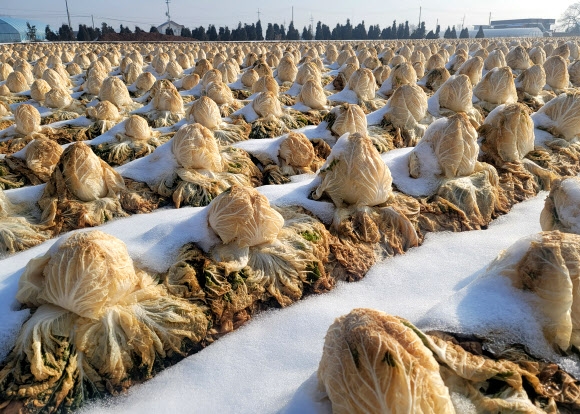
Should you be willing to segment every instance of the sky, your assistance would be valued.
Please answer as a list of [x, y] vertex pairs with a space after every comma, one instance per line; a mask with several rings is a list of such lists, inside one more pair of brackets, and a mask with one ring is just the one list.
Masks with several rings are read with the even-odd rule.
[[[491, 19], [532, 18], [551, 18], [558, 19], [572, 2], [571, 0], [529, 0], [523, 9], [521, 1], [507, 0], [478, 1], [474, 0], [438, 0], [432, 1], [408, 0], [404, 2], [389, 0], [365, 0], [364, 9], [353, 1], [321, 0], [315, 2], [303, 0], [282, 3], [259, 0], [222, 0], [215, 7], [211, 1], [199, 5], [190, 0], [170, 0], [169, 7], [172, 20], [191, 28], [210, 25], [236, 27], [239, 22], [252, 24], [258, 20], [258, 10], [264, 27], [268, 23], [289, 23], [292, 19], [292, 6], [294, 10], [294, 25], [299, 28], [309, 25], [311, 17], [315, 25], [319, 20], [333, 28], [337, 23], [345, 23], [347, 18], [356, 24], [363, 20], [366, 26], [379, 24], [381, 28], [392, 25], [393, 20], [415, 24], [419, 21], [419, 10], [421, 6], [421, 20], [426, 22], [427, 30], [434, 29], [438, 21], [443, 28], [449, 25], [460, 27], [463, 23], [470, 28], [474, 25], [487, 24], [491, 12]], [[72, 28], [77, 29], [79, 24], [91, 25], [93, 16], [95, 26], [100, 26], [104, 20], [118, 31], [120, 23], [133, 29], [135, 25], [145, 29], [162, 24], [166, 19], [167, 6], [164, 0], [108, 0], [90, 1], [68, 0]], [[0, 15], [44, 21], [54, 29], [67, 22], [65, 0], [25, 0], [18, 2], [11, 0], [0, 0]]]

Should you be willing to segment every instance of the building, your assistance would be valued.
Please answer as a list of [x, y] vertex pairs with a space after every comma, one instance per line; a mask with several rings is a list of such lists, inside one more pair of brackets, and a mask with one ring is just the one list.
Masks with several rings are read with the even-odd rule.
[[[536, 37], [549, 36], [553, 31], [552, 27], [555, 23], [556, 19], [544, 19], [531, 18], [527, 19], [522, 19], [500, 20], [491, 21], [489, 25], [482, 25], [485, 37]], [[469, 31], [470, 37], [474, 37], [481, 25], [474, 25], [473, 30]]]
[[28, 28], [27, 27], [27, 22], [36, 27], [36, 40], [45, 40], [45, 29], [47, 25], [46, 23], [30, 19], [20, 19], [2, 16], [0, 16], [0, 43], [4, 43], [21, 42], [29, 40], [27, 37]]
[[495, 29], [501, 29], [524, 28], [537, 28], [544, 32], [549, 32], [553, 29], [551, 26], [555, 24], [555, 19], [547, 19], [530, 18], [526, 19], [522, 19], [502, 20], [491, 21], [491, 26]]
[[160, 33], [165, 34], [168, 27], [169, 28], [170, 27], [173, 31], [174, 35], [178, 36], [181, 34], [181, 30], [186, 26], [178, 24], [177, 23], [171, 20], [167, 22], [166, 22], [161, 25], [157, 27], [157, 29]]

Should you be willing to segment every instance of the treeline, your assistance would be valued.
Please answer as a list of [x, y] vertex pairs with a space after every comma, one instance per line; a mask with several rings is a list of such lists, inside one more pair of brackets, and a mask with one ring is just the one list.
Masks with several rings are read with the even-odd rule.
[[[291, 20], [287, 28], [283, 25], [268, 23], [264, 34], [261, 20], [250, 25], [239, 22], [237, 28], [231, 29], [227, 26], [217, 28], [212, 23], [206, 28], [202, 26], [192, 29], [185, 27], [178, 33], [174, 33], [173, 29], [167, 28], [164, 34], [179, 36], [196, 39], [202, 41], [251, 41], [274, 40], [380, 40], [409, 39], [438, 39], [440, 35], [440, 26], [438, 25], [435, 30], [426, 31], [425, 22], [421, 22], [418, 27], [410, 27], [408, 21], [397, 24], [396, 19], [391, 25], [381, 29], [379, 25], [372, 25], [367, 29], [363, 21], [354, 27], [348, 18], [345, 25], [337, 24], [333, 29], [319, 21], [315, 28], [305, 26], [300, 33]], [[76, 35], [70, 27], [64, 24], [55, 32], [51, 30], [49, 25], [45, 29], [46, 39], [50, 41], [88, 41], [97, 40], [106, 33], [137, 34], [145, 32], [137, 25], [133, 31], [126, 26], [121, 25], [117, 33], [114, 28], [103, 22], [100, 28], [94, 28], [81, 24]], [[455, 26], [448, 26], [443, 35], [445, 39], [469, 38], [469, 33], [467, 28], [462, 29], [458, 35]], [[484, 37], [482, 26], [475, 37]], [[149, 33], [158, 33], [157, 27], [151, 26]]]

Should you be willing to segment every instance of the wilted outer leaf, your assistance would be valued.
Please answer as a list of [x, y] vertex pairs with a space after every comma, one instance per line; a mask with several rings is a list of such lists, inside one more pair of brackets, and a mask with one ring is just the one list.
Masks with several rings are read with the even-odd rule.
[[322, 181], [313, 195], [316, 200], [326, 193], [331, 198], [337, 207], [341, 207], [345, 204], [359, 207], [368, 206], [375, 206], [386, 202], [392, 195], [392, 180], [390, 172], [372, 143], [371, 139], [358, 133], [343, 134], [333, 148], [326, 162], [321, 168], [319, 172]]
[[406, 320], [377, 311], [368, 309], [355, 309], [348, 314], [337, 319], [331, 326], [326, 334], [322, 358], [318, 370], [319, 388], [327, 393], [332, 403], [332, 409], [335, 414], [415, 413], [450, 414], [455, 413], [448, 390], [439, 374], [439, 366], [432, 354]]

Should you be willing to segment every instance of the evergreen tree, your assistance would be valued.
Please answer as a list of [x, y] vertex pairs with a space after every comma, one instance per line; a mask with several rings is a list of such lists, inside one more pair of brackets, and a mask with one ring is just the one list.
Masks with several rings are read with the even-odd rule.
[[139, 27], [140, 26], [135, 26], [134, 34], [135, 32], [135, 34], [139, 34], [144, 33], [144, 30]]
[[88, 35], [89, 33], [90, 40], [97, 40], [101, 35], [101, 30], [98, 28], [94, 29], [91, 27], [87, 27]]
[[224, 36], [223, 40], [226, 41], [231, 41], [232, 39], [232, 35], [230, 30], [228, 26], [226, 26], [224, 30]]
[[444, 33], [444, 39], [448, 39], [451, 38], [451, 30], [449, 26], [448, 26]]
[[324, 40], [324, 38], [322, 30], [322, 25], [321, 21], [318, 21], [316, 26], [315, 35], [315, 40]]
[[190, 29], [186, 27], [184, 27], [181, 29], [180, 36], [183, 37], [192, 37], [192, 33]]
[[397, 37], [397, 31], [398, 33], [396, 21], [395, 19], [393, 22], [393, 25], [391, 27], [391, 37], [388, 39], [396, 39]]
[[475, 38], [484, 38], [485, 36], [483, 31], [483, 27], [480, 25], [479, 29], [476, 35], [475, 34]]
[[166, 36], [167, 35], [169, 35], [173, 36], [174, 34], [174, 33], [173, 29], [169, 26], [168, 26], [165, 31]]
[[289, 25], [287, 34], [286, 35], [287, 40], [300, 40], [300, 36], [299, 31], [294, 27], [294, 23], [292, 20]]
[[409, 25], [407, 20], [405, 23], [403, 35], [403, 39], [409, 39], [410, 37], [410, 30]]
[[158, 27], [152, 26], [151, 27], [149, 31], [151, 33], [159, 33], [158, 29], [156, 28]]
[[275, 37], [274, 28], [272, 24], [273, 23], [268, 23], [266, 31], [266, 34], [265, 39], [268, 40], [275, 40]]
[[467, 28], [463, 28], [460, 33], [459, 39], [460, 38], [469, 38], [469, 33]]
[[326, 40], [330, 40], [331, 38], [331, 32], [330, 27], [324, 24], [322, 26], [323, 39]]
[[426, 33], [425, 22], [421, 22], [420, 26], [414, 30], [410, 37], [413, 39], [422, 39], [426, 37]]
[[63, 24], [59, 29], [58, 34], [59, 40], [64, 41], [71, 41], [75, 40], [74, 35], [72, 28], [71, 29], [69, 25]]
[[105, 22], [102, 22], [101, 27], [101, 31], [102, 35], [106, 35], [108, 33], [116, 33], [113, 27], [112, 27]]
[[79, 27], [79, 29], [77, 35], [77, 40], [80, 41], [89, 41], [92, 39], [91, 38], [87, 29], [87, 26], [85, 25], [80, 24]]
[[280, 37], [279, 40], [287, 40], [287, 33], [284, 25], [280, 25], [279, 34]]
[[258, 21], [256, 24], [256, 29], [255, 27], [256, 35], [256, 40], [261, 41], [265, 40], [264, 39], [262, 26], [260, 20], [258, 20]]
[[26, 36], [28, 40], [32, 42], [36, 42], [37, 40], [37, 30], [35, 25], [30, 25], [30, 23], [28, 22], [26, 22], [27, 29]]
[[46, 40], [51, 41], [57, 41], [58, 39], [58, 35], [51, 30], [49, 25], [48, 24], [45, 28], [45, 36]]
[[438, 38], [436, 34], [431, 30], [427, 33], [426, 38], [427, 39], [436, 39]]
[[385, 40], [387, 39], [391, 39], [392, 37], [392, 31], [391, 27], [388, 27], [382, 30], [380, 38]]
[[209, 41], [217, 41], [218, 39], [218, 34], [214, 24], [213, 26], [213, 24], [209, 26], [207, 32]]
[[345, 40], [352, 40], [353, 38], [353, 27], [350, 21], [350, 19], [347, 19], [346, 25], [343, 27], [342, 32], [342, 39]]
[[257, 36], [255, 26], [253, 23], [250, 27], [250, 25], [245, 24], [244, 27], [246, 31], [247, 35], [247, 40], [248, 40], [252, 41], [257, 40]]
[[341, 35], [342, 29], [341, 31], [341, 26], [337, 23], [336, 27], [332, 30], [331, 37], [332, 40], [341, 40]]
[[396, 33], [396, 39], [404, 39], [405, 28], [404, 24], [400, 23], [398, 27]]
[[360, 22], [355, 28], [352, 33], [352, 39], [359, 40], [366, 40], [368, 37], [367, 31], [363, 20], [361, 24]]
[[453, 26], [451, 31], [450, 34], [450, 38], [453, 39], [457, 39], [457, 34], [455, 26]]
[[440, 37], [440, 25], [437, 25], [435, 33], [437, 39], [438, 38]]
[[233, 35], [233, 40], [236, 41], [246, 41], [248, 40], [248, 36], [245, 28], [239, 21], [238, 27], [234, 30]]

